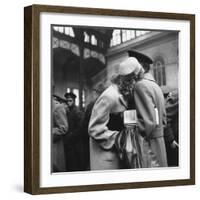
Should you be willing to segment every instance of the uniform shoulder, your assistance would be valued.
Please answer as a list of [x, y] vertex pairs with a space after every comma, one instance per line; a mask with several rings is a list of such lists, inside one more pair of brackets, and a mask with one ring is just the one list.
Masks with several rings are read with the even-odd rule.
[[142, 80], [138, 80], [135, 85], [135, 90], [137, 90], [143, 88], [144, 89], [148, 87], [148, 81], [144, 79], [140, 79]]

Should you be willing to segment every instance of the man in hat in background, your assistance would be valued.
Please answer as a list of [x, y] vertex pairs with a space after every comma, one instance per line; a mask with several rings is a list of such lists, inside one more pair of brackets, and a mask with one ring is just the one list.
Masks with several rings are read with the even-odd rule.
[[164, 129], [164, 135], [166, 147], [168, 164], [170, 166], [178, 166], [178, 115], [179, 111], [178, 107], [179, 107], [178, 95], [178, 91], [179, 90], [170, 88], [167, 86], [161, 86], [165, 99], [165, 105], [167, 117], [167, 124]]
[[[135, 84], [134, 93], [134, 99], [137, 113], [138, 117], [139, 130], [142, 136], [146, 139], [144, 140], [152, 152], [150, 160], [152, 159], [152, 162], [150, 162], [148, 167], [156, 167], [154, 166], [166, 167], [167, 165], [166, 149], [164, 139], [164, 133], [163, 129], [166, 124], [166, 118], [165, 103], [162, 91], [161, 89], [152, 76], [149, 71], [150, 70], [150, 66], [153, 62], [151, 58], [139, 52], [130, 50], [132, 51], [128, 51], [130, 57], [134, 57], [138, 59], [144, 70], [144, 77]], [[149, 156], [151, 155], [146, 155]]]
[[69, 127], [68, 132], [65, 137], [65, 149], [66, 161], [66, 165], [67, 171], [74, 171], [83, 170], [83, 162], [82, 157], [83, 151], [83, 147], [81, 139], [81, 133], [82, 135], [81, 129], [81, 125], [83, 117], [83, 112], [80, 111], [80, 110], [75, 104], [76, 95], [74, 93], [70, 92], [69, 93], [65, 93], [66, 103], [68, 107], [67, 116]]
[[142, 67], [136, 58], [127, 58], [122, 62], [120, 63], [119, 68], [118, 74], [111, 80], [112, 84], [102, 93], [95, 103], [92, 112], [89, 124], [90, 146], [90, 164], [91, 170], [121, 169], [122, 167], [119, 158], [118, 153], [115, 147], [115, 141], [116, 137], [124, 127], [123, 120], [123, 111], [127, 110], [128, 103], [127, 103], [133, 89], [136, 79], [139, 78], [143, 71]]

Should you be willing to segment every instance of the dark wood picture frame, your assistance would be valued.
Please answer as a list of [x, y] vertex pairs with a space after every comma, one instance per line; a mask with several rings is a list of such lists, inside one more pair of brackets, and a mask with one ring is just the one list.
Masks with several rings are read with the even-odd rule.
[[[24, 8], [24, 94], [24, 161], [24, 191], [31, 194], [61, 193], [66, 192], [72, 192], [95, 191], [101, 190], [122, 189], [138, 188], [167, 186], [186, 185], [190, 185], [195, 184], [195, 16], [191, 14], [163, 13], [159, 12], [151, 12], [119, 10], [71, 7], [55, 6], [43, 5], [33, 5]], [[59, 187], [54, 187], [40, 188], [40, 150], [39, 146], [40, 142], [40, 104], [39, 100], [40, 92], [40, 81], [39, 77], [40, 71], [40, 54], [39, 49], [40, 39], [39, 35], [40, 23], [40, 14], [41, 12], [81, 14], [114, 16], [137, 17], [143, 18], [166, 19], [187, 20], [190, 24], [190, 178], [181, 180], [138, 182], [126, 183], [115, 183], [111, 184], [89, 185], [71, 186]]]

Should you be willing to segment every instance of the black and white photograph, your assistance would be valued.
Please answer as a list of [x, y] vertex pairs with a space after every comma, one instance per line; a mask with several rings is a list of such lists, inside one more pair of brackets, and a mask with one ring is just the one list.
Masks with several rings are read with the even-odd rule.
[[179, 167], [179, 55], [179, 31], [173, 30], [155, 30], [134, 28], [86, 26], [71, 26], [67, 24], [51, 24], [51, 35], [51, 173], [71, 172], [87, 172], [99, 170], [105, 171], [110, 170], [149, 170], [161, 168], [174, 168]]

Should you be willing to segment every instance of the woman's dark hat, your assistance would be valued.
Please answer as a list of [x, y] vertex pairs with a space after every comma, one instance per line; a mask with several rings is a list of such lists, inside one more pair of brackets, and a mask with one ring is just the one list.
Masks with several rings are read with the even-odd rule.
[[66, 98], [70, 98], [75, 99], [76, 97], [76, 95], [75, 94], [71, 92], [66, 92], [68, 93], [65, 93], [64, 97]]
[[153, 63], [153, 60], [151, 58], [144, 54], [134, 50], [128, 50], [128, 53], [129, 57], [135, 57], [140, 63], [144, 63], [151, 64]]

